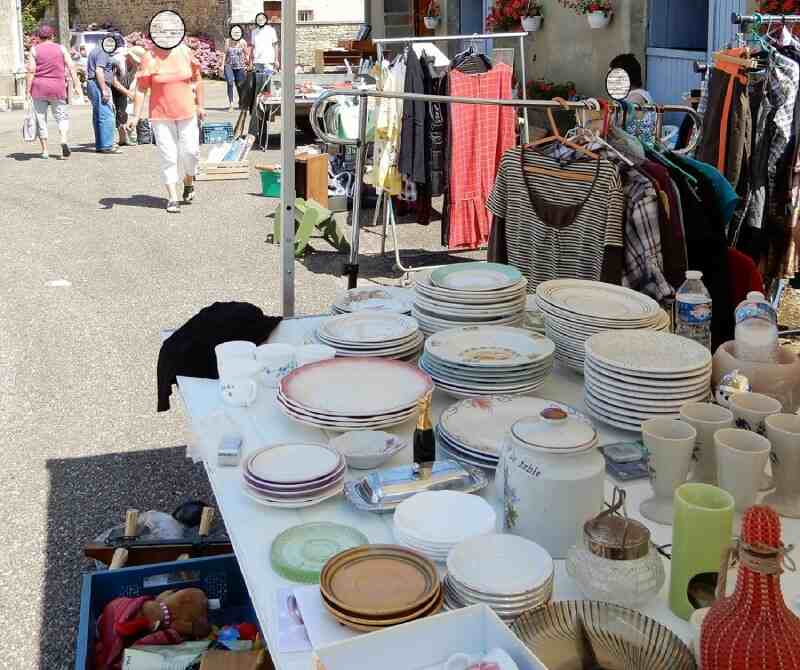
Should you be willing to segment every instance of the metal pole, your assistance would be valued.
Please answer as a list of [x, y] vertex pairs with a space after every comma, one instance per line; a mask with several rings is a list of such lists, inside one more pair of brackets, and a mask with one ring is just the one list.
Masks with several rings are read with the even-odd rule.
[[[524, 34], [519, 37], [520, 44], [522, 89], [521, 94], [523, 100], [527, 100], [527, 86], [526, 63], [526, 54], [524, 42], [525, 38]], [[527, 108], [523, 108], [523, 113], [525, 128], [525, 142], [530, 144], [529, 116]]]
[[60, 44], [69, 50], [70, 46], [69, 12], [69, 4], [68, 0], [57, 0], [58, 32], [58, 36]]
[[389, 38], [373, 38], [373, 43], [378, 44], [421, 42], [454, 41], [486, 39], [511, 38], [517, 38], [521, 36], [526, 36], [530, 33], [524, 32], [515, 32], [511, 33], [493, 33], [462, 35], [440, 36], [409, 37]]
[[355, 181], [353, 193], [353, 203], [351, 227], [350, 256], [343, 269], [343, 274], [348, 276], [348, 289], [357, 287], [359, 268], [358, 258], [359, 253], [362, 187], [367, 145], [366, 138], [368, 97], [362, 92], [359, 96], [359, 123], [355, 167]]
[[284, 0], [282, 16], [281, 55], [281, 198], [281, 271], [282, 313], [284, 317], [294, 316], [295, 311], [294, 253], [295, 243], [295, 121], [295, 44], [296, 36], [295, 31], [296, 17], [295, 0]]

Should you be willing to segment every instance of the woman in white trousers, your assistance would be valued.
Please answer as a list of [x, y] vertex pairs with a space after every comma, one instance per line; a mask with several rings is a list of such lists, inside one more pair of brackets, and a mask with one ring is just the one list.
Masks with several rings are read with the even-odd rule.
[[[128, 123], [128, 128], [134, 128], [141, 114], [145, 96], [149, 91], [149, 119], [161, 158], [162, 178], [168, 192], [167, 212], [179, 213], [181, 204], [190, 204], [195, 197], [194, 178], [199, 158], [199, 131], [198, 120], [205, 118], [204, 97], [200, 66], [186, 45], [181, 44], [173, 49], [164, 50], [154, 46], [153, 52], [145, 55], [136, 77], [137, 90], [134, 105], [134, 112]], [[183, 185], [182, 199], [178, 199], [178, 188], [181, 181]]]

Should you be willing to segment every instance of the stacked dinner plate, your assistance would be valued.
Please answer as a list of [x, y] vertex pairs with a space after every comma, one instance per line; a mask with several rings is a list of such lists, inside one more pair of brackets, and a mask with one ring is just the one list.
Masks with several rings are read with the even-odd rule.
[[355, 313], [365, 311], [377, 311], [392, 312], [402, 314], [410, 314], [411, 306], [398, 289], [397, 293], [386, 289], [374, 287], [363, 287], [351, 289], [339, 295], [331, 307], [332, 314]]
[[370, 312], [337, 315], [323, 321], [316, 330], [317, 339], [324, 344], [334, 348], [338, 357], [376, 357], [402, 359], [415, 358], [421, 350], [424, 338], [416, 321], [411, 317], [389, 312]]
[[618, 332], [608, 332], [596, 334], [586, 341], [585, 386], [585, 405], [594, 417], [616, 427], [639, 432], [643, 421], [652, 418], [678, 416], [681, 406], [686, 403], [706, 400], [709, 394], [712, 369], [712, 355], [706, 348], [690, 339], [668, 333], [641, 330], [626, 332], [622, 338]]
[[300, 367], [282, 379], [278, 388], [277, 401], [282, 411], [295, 421], [316, 427], [338, 431], [377, 429], [402, 423], [417, 416], [417, 401], [434, 388], [430, 377], [416, 367], [404, 362], [380, 358], [336, 358]]
[[292, 509], [315, 505], [342, 492], [346, 468], [344, 458], [334, 449], [325, 445], [310, 443], [291, 443], [276, 445], [256, 450], [245, 459], [242, 466], [243, 490], [248, 497], [266, 506]]
[[425, 344], [424, 353], [419, 362], [420, 368], [431, 375], [437, 388], [455, 397], [468, 398], [526, 394], [540, 387], [552, 370], [555, 345], [545, 337], [524, 329], [504, 326], [467, 326], [442, 331], [429, 337]]
[[336, 620], [349, 628], [361, 631], [375, 631], [435, 614], [441, 609], [443, 598], [440, 580], [435, 565], [418, 553], [394, 545], [366, 545], [341, 552], [327, 561], [320, 575], [320, 591], [324, 605]]
[[506, 623], [512, 621], [525, 612], [547, 605], [552, 595], [554, 575], [554, 563], [547, 551], [534, 542], [517, 536], [496, 534], [467, 540], [454, 548], [447, 558], [448, 573], [444, 580], [445, 604], [450, 610], [477, 604], [485, 604], [495, 611]]
[[400, 503], [394, 512], [394, 538], [402, 545], [419, 552], [434, 561], [444, 562], [452, 548], [469, 538], [486, 535], [494, 532], [496, 525], [496, 513], [490, 504], [480, 497], [456, 491], [425, 491], [417, 494]]
[[556, 358], [574, 370], [582, 373], [584, 362], [584, 342], [595, 333], [610, 330], [649, 329], [659, 331], [669, 330], [669, 316], [648, 296], [626, 288], [595, 281], [565, 279], [544, 282], [537, 287], [537, 302], [544, 316], [546, 334], [556, 345]]
[[493, 263], [473, 262], [447, 266], [428, 272], [419, 273], [415, 285], [415, 295], [412, 315], [418, 320], [421, 330], [427, 335], [456, 326], [486, 324], [520, 326], [524, 320], [527, 291], [527, 281], [515, 267]]
[[468, 399], [455, 403], [442, 413], [437, 428], [437, 445], [442, 459], [448, 458], [464, 464], [493, 470], [497, 468], [501, 448], [512, 425], [521, 418], [539, 415], [542, 410], [548, 407], [557, 407], [576, 417], [588, 422], [588, 419], [573, 408], [550, 400], [524, 396], [512, 397], [500, 396], [486, 399]]

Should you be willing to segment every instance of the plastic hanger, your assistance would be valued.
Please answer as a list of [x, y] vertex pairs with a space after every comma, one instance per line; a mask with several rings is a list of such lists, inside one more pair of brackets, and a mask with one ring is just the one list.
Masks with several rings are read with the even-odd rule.
[[[552, 134], [523, 147], [523, 151], [527, 148], [532, 148], [556, 141], [563, 145], [571, 148], [577, 152], [594, 160], [598, 160], [599, 156], [593, 152], [568, 139], [562, 135], [556, 123], [550, 107], [546, 107], [546, 113]], [[564, 100], [559, 98], [552, 99], [557, 102], [565, 109], [569, 109]]]

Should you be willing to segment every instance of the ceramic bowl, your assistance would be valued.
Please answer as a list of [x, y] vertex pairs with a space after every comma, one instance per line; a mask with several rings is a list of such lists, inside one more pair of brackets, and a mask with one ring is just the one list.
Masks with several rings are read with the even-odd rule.
[[381, 431], [365, 430], [367, 431], [351, 431], [343, 434], [331, 441], [330, 445], [343, 455], [349, 467], [356, 469], [371, 469], [379, 467], [384, 464], [405, 447], [407, 443], [395, 435]]

